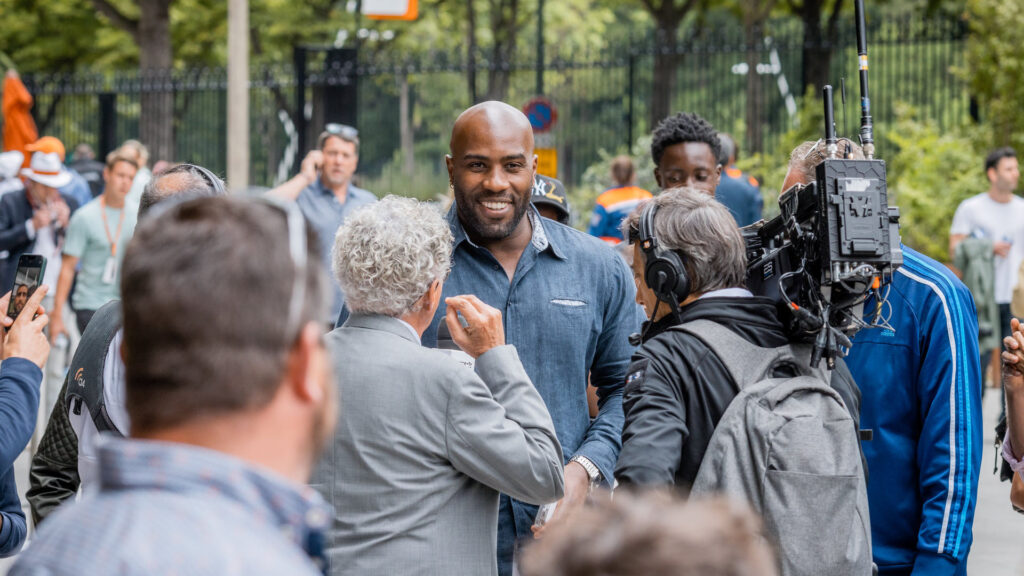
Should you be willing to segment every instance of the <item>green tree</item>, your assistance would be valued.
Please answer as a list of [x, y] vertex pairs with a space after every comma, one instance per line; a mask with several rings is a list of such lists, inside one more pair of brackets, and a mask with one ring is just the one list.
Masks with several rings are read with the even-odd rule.
[[968, 5], [971, 34], [968, 41], [966, 74], [972, 91], [980, 105], [983, 117], [990, 128], [988, 142], [989, 146], [1024, 145], [1024, 115], [1019, 111], [1024, 100], [1024, 56], [1019, 48], [1024, 44], [1024, 13], [1018, 0], [969, 0]]

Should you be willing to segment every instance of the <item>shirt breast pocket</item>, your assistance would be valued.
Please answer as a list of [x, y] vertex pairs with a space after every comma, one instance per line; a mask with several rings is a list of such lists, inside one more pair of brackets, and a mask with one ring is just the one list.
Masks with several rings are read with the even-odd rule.
[[595, 309], [590, 303], [579, 297], [556, 297], [550, 298], [547, 308], [551, 311], [548, 326], [558, 340], [565, 342], [569, 339], [576, 340], [589, 337], [594, 321]]

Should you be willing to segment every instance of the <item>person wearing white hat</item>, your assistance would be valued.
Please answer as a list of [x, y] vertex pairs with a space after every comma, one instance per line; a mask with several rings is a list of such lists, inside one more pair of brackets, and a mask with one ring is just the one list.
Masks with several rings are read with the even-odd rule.
[[[35, 152], [31, 158], [30, 167], [20, 170], [27, 187], [21, 192], [11, 192], [0, 197], [0, 250], [7, 255], [0, 259], [0, 293], [13, 289], [19, 257], [23, 254], [30, 253], [46, 256], [48, 263], [41, 283], [49, 288], [42, 305], [48, 312], [53, 309], [54, 297], [61, 260], [61, 253], [72, 212], [78, 208], [78, 202], [70, 195], [56, 190], [68, 183], [71, 177], [56, 153]], [[40, 424], [34, 437], [33, 445], [41, 438], [46, 418], [62, 383], [66, 348], [55, 345], [46, 365], [44, 384], [40, 392]]]

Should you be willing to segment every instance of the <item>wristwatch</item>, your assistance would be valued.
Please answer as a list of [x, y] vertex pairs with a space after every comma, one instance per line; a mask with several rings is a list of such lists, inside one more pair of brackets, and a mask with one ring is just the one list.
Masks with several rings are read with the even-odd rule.
[[590, 488], [591, 490], [599, 484], [602, 478], [602, 474], [595, 464], [591, 460], [584, 456], [580, 455], [576, 455], [570, 459], [570, 462], [575, 462], [581, 465], [586, 471], [590, 480]]

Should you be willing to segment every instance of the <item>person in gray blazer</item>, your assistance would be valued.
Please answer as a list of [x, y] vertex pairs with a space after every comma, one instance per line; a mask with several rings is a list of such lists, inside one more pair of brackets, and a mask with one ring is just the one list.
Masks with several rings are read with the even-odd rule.
[[435, 208], [411, 199], [391, 196], [353, 212], [336, 235], [332, 259], [335, 274], [347, 296], [351, 317], [327, 337], [339, 392], [340, 422], [332, 442], [314, 475], [314, 485], [337, 510], [327, 549], [333, 575], [497, 575], [496, 548], [499, 491], [535, 505], [560, 500], [564, 489], [562, 452], [547, 407], [528, 377], [513, 346], [505, 344], [501, 313], [470, 294], [446, 299], [446, 322], [453, 341], [474, 361], [456, 359], [450, 352], [422, 347], [419, 339], [435, 314], [449, 268], [452, 238], [449, 228]]

